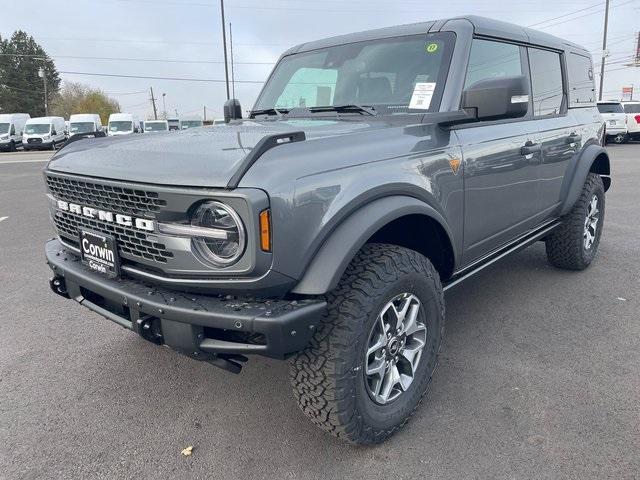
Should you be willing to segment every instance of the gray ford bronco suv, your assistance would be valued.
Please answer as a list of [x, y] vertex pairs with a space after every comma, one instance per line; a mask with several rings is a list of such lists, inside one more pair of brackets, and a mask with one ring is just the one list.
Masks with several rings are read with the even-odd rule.
[[537, 241], [545, 241], [549, 262], [562, 269], [583, 270], [594, 260], [602, 233], [610, 167], [603, 141], [603, 127], [595, 102], [591, 55], [582, 47], [530, 29], [476, 17], [463, 17], [375, 30], [302, 44], [287, 51], [275, 66], [247, 119], [242, 119], [236, 99], [224, 105], [228, 124], [157, 135], [85, 139], [68, 144], [51, 159], [44, 172], [56, 238], [46, 244], [46, 258], [53, 272], [51, 289], [155, 343], [237, 373], [250, 353], [289, 361], [294, 396], [302, 411], [322, 429], [354, 443], [375, 443], [390, 436], [407, 421], [425, 393], [437, 364], [445, 320], [444, 291], [505, 256]]

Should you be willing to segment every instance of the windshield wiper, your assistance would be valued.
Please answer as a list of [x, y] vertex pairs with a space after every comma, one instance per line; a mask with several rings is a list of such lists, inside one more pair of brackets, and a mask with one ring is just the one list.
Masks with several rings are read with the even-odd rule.
[[267, 109], [254, 110], [250, 112], [250, 116], [252, 117], [256, 115], [276, 115], [280, 118], [281, 118], [290, 111], [287, 109], [269, 108], [265, 108]]
[[355, 112], [364, 113], [368, 115], [374, 116], [378, 115], [378, 113], [373, 106], [352, 104], [345, 105], [329, 106], [313, 107], [309, 108], [310, 111], [315, 112], [329, 111], [342, 112]]

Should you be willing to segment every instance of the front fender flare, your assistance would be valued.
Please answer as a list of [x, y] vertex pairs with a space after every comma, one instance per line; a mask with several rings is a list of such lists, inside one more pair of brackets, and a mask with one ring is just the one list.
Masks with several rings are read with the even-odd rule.
[[[561, 191], [561, 205], [559, 213], [561, 217], [569, 213], [577, 201], [579, 197], [588, 175], [597, 158], [603, 154], [607, 161], [602, 165], [597, 173], [603, 175], [603, 179], [605, 183], [605, 191], [610, 185], [611, 181], [609, 177], [610, 173], [609, 158], [605, 149], [601, 145], [592, 144], [585, 148], [581, 154], [576, 156], [573, 161], [576, 165], [568, 169], [568, 173], [564, 179]], [[572, 176], [569, 172], [573, 172]]]
[[370, 238], [379, 230], [390, 222], [406, 215], [418, 214], [430, 217], [439, 223], [447, 234], [450, 244], [454, 245], [452, 235], [447, 223], [440, 213], [428, 204], [413, 197], [401, 196], [390, 196], [375, 200], [358, 209], [337, 226], [320, 248], [308, 266], [300, 281], [291, 293], [309, 295], [321, 295], [335, 288], [347, 267], [355, 255]]

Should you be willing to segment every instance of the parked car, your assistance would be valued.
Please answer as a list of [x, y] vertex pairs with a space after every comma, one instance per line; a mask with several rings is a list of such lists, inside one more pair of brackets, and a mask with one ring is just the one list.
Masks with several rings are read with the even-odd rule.
[[636, 101], [630, 101], [626, 102], [621, 102], [626, 116], [626, 123], [628, 135], [628, 139], [633, 140], [640, 139], [640, 102]]
[[110, 115], [108, 122], [108, 135], [111, 136], [127, 135], [140, 132], [139, 127], [140, 122], [135, 114], [123, 113], [115, 113]]
[[197, 116], [187, 116], [180, 119], [180, 126], [181, 130], [184, 130], [192, 128], [203, 127], [203, 121], [201, 117]]
[[74, 135], [98, 132], [102, 132], [103, 129], [100, 115], [96, 113], [90, 114], [74, 114], [70, 116], [69, 123], [69, 135], [72, 136]]
[[144, 133], [149, 133], [164, 132], [169, 131], [169, 125], [167, 120], [148, 120], [144, 122]]
[[28, 119], [25, 124], [22, 140], [23, 150], [33, 150], [50, 149], [55, 150], [57, 146], [61, 145], [67, 140], [65, 119], [62, 117], [48, 116], [50, 117], [40, 117]]
[[[289, 361], [293, 394], [302, 412], [319, 427], [340, 438], [359, 444], [382, 442], [404, 425], [419, 405], [437, 365], [445, 321], [445, 291], [506, 256], [540, 240], [545, 242], [548, 261], [559, 269], [584, 270], [595, 260], [605, 220], [605, 191], [611, 186], [609, 157], [601, 142], [604, 126], [595, 102], [591, 54], [587, 49], [543, 32], [478, 17], [461, 17], [339, 36], [293, 47], [278, 62], [246, 120], [237, 101], [225, 103], [226, 127], [110, 142], [86, 140], [69, 145], [49, 162], [44, 173], [50, 200], [51, 218], [58, 236], [45, 245], [46, 259], [52, 270], [51, 289], [152, 342], [237, 373], [250, 353]], [[484, 290], [487, 301], [499, 301], [491, 291]], [[512, 292], [526, 303], [528, 291]], [[553, 282], [572, 282], [569, 277], [555, 276]]]
[[627, 116], [621, 102], [615, 101], [598, 101], [597, 107], [605, 123], [606, 139], [618, 144], [627, 143], [628, 137]]
[[24, 128], [26, 121], [30, 119], [30, 115], [23, 113], [14, 113], [12, 114], [0, 114], [0, 150], [13, 151], [22, 146], [22, 137]]

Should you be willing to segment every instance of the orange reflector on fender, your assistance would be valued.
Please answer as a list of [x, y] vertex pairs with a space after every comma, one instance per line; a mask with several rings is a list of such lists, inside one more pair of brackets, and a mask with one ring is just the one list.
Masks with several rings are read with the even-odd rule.
[[271, 235], [270, 214], [270, 210], [265, 210], [260, 213], [259, 217], [260, 229], [260, 239], [261, 249], [267, 252], [271, 252]]

